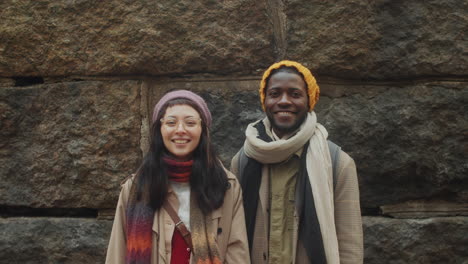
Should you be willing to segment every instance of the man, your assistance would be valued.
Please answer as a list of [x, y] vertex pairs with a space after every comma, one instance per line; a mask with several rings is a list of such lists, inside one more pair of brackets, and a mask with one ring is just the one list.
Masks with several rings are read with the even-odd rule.
[[328, 134], [325, 128], [318, 123], [313, 109], [319, 97], [319, 88], [311, 72], [301, 64], [291, 61], [282, 61], [272, 65], [264, 73], [259, 90], [260, 100], [267, 117], [248, 125], [246, 132], [246, 140], [243, 147], [232, 160], [231, 169], [239, 178], [242, 186], [250, 251], [252, 263], [298, 263], [363, 263], [363, 239], [356, 168], [353, 159], [335, 145], [327, 140]]

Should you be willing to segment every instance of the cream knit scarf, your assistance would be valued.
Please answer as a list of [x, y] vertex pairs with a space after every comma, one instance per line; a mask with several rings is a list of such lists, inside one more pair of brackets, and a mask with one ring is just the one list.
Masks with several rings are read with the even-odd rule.
[[339, 263], [339, 257], [338, 244], [335, 226], [334, 213], [332, 167], [330, 155], [327, 141], [328, 133], [324, 127], [317, 122], [316, 113], [310, 112], [302, 125], [296, 134], [286, 140], [282, 139], [270, 142], [266, 142], [258, 138], [258, 130], [253, 126], [259, 122], [263, 122], [267, 131], [271, 130], [271, 124], [267, 118], [248, 125], [246, 132], [246, 140], [244, 144], [244, 151], [247, 156], [254, 159], [263, 164], [279, 163], [285, 160], [304, 146], [309, 140], [309, 146], [307, 150], [306, 163], [307, 174], [311, 185], [317, 216], [319, 222], [327, 263], [332, 264]]

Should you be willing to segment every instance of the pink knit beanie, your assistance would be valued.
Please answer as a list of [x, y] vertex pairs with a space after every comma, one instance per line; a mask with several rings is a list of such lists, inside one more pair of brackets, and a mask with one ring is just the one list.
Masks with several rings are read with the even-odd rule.
[[198, 107], [201, 112], [200, 113], [206, 121], [207, 128], [211, 126], [212, 119], [211, 114], [206, 103], [203, 98], [196, 94], [190, 91], [186, 90], [177, 90], [165, 94], [154, 107], [152, 121], [153, 124], [156, 120], [158, 115], [162, 107], [168, 102], [174, 99], [181, 98], [187, 99], [195, 103]]

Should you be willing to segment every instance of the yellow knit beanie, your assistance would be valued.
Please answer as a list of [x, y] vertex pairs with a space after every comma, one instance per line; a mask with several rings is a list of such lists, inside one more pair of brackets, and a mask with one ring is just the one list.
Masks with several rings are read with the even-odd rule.
[[259, 92], [261, 104], [264, 111], [265, 111], [265, 107], [264, 103], [265, 99], [265, 91], [267, 83], [266, 82], [272, 71], [279, 68], [283, 66], [296, 68], [304, 77], [306, 85], [308, 95], [309, 99], [309, 112], [312, 111], [319, 98], [320, 91], [315, 79], [310, 70], [305, 67], [301, 64], [293, 61], [284, 60], [271, 65], [264, 73], [260, 85]]

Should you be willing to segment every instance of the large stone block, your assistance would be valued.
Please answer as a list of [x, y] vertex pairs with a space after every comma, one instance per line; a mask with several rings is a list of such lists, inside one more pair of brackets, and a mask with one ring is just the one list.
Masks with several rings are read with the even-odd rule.
[[465, 33], [468, 29], [468, 18], [466, 14], [468, 3], [462, 0], [398, 1], [386, 0], [370, 1], [360, 0], [348, 1], [294, 0], [285, 2], [284, 9], [287, 19], [286, 33], [287, 37], [286, 57], [301, 61], [320, 74], [338, 77], [361, 79], [398, 79], [419, 76], [444, 76], [465, 75], [468, 71], [468, 53]]
[[48, 207], [61, 208], [114, 208], [119, 191], [119, 183], [137, 168], [137, 162], [141, 156], [139, 148], [141, 119], [140, 114], [140, 81], [85, 81], [22, 87], [0, 88], [0, 120], [2, 128], [0, 134], [0, 204], [4, 206]]
[[400, 264], [412, 263], [417, 264], [446, 263], [463, 264], [467, 263], [468, 257], [468, 253], [465, 248], [468, 243], [468, 217], [449, 217], [435, 218], [420, 220], [410, 220], [394, 219], [379, 217], [363, 217], [365, 256], [365, 264], [379, 263], [391, 263]]
[[466, 158], [468, 147], [467, 135], [468, 123], [468, 91], [464, 82], [434, 82], [419, 83], [371, 85], [331, 84], [336, 91], [337, 98], [322, 97], [318, 104], [319, 121], [323, 123], [330, 133], [330, 138], [338, 144], [355, 159], [359, 173], [361, 197], [361, 206], [372, 207], [419, 199], [436, 199], [464, 203], [468, 202], [468, 164]]
[[65, 263], [69, 264], [76, 263], [104, 263], [108, 243], [112, 226], [112, 221], [108, 221], [80, 218], [0, 218], [0, 263], [28, 263], [32, 264], [41, 263]]
[[0, 24], [0, 76], [34, 76], [146, 74], [157, 75], [189, 74], [202, 72], [219, 74], [236, 73], [250, 73], [263, 68], [273, 61], [272, 32], [266, 13], [266, 5], [264, 1], [247, 1], [243, 0], [227, 1], [204, 0], [200, 1], [96, 1], [5, 0], [0, 2], [1, 17]]

